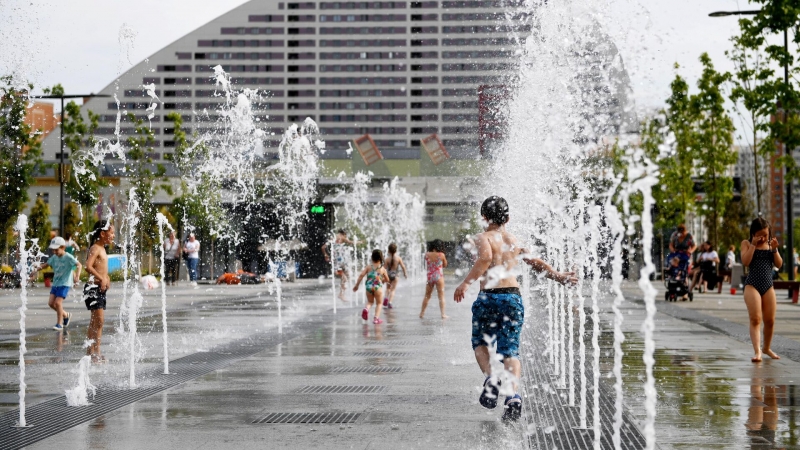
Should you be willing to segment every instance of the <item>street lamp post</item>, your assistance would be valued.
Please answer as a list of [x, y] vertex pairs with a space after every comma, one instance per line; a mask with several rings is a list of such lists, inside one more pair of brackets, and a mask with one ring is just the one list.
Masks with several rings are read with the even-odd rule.
[[82, 98], [105, 97], [110, 97], [110, 95], [96, 94], [89, 94], [85, 95], [49, 95], [39, 96], [36, 98], [49, 99], [60, 99], [61, 110], [60, 117], [60, 152], [59, 159], [58, 178], [60, 190], [59, 201], [59, 233], [64, 237], [64, 220], [65, 198], [65, 185], [67, 178], [66, 167], [64, 153], [64, 121], [65, 117], [64, 100], [67, 99]]
[[[789, 280], [794, 280], [794, 267], [795, 263], [794, 258], [793, 225], [793, 182], [788, 176], [788, 168], [786, 174], [786, 232], [787, 230], [786, 242], [788, 249], [787, 262], [786, 267]], [[755, 15], [761, 12], [760, 10], [743, 10], [741, 11], [719, 11], [710, 13], [709, 17], [723, 17], [737, 15]], [[788, 62], [784, 64], [784, 81], [787, 86], [789, 85], [789, 69]], [[784, 49], [788, 54], [788, 28], [783, 30], [784, 40]], [[791, 152], [784, 143], [784, 153], [789, 156]], [[784, 110], [784, 116], [783, 121], [787, 120], [788, 111]]]

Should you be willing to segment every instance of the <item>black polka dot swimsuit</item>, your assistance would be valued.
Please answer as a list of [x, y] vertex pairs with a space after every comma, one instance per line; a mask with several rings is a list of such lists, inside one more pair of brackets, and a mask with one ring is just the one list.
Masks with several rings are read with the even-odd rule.
[[771, 250], [762, 250], [756, 249], [749, 266], [749, 273], [744, 284], [753, 286], [763, 296], [773, 285], [772, 276], [774, 264], [774, 257]]

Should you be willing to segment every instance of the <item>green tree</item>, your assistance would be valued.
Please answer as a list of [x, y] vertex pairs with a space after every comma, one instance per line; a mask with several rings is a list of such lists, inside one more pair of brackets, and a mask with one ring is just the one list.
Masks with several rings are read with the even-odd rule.
[[136, 193], [140, 209], [140, 213], [138, 225], [136, 232], [142, 241], [143, 248], [151, 249], [158, 240], [158, 232], [156, 218], [157, 209], [152, 201], [159, 189], [171, 194], [171, 188], [166, 182], [166, 168], [161, 164], [153, 163], [152, 156], [154, 152], [153, 147], [155, 142], [154, 133], [144, 121], [129, 113], [128, 118], [134, 125], [134, 134], [127, 139], [128, 148], [127, 157], [129, 164], [126, 170], [130, 176], [129, 180]]
[[690, 98], [691, 116], [693, 120], [691, 130], [694, 152], [705, 195], [702, 202], [707, 226], [714, 244], [718, 243], [718, 227], [725, 208], [733, 197], [733, 179], [726, 174], [729, 167], [736, 162], [737, 155], [733, 148], [733, 134], [735, 130], [733, 122], [727, 113], [722, 88], [730, 80], [730, 75], [717, 72], [708, 54], [704, 53], [699, 57], [704, 69], [698, 83], [699, 92]]
[[77, 174], [74, 170], [66, 186], [67, 194], [80, 205], [92, 207], [98, 202], [100, 188], [109, 185], [106, 181], [102, 179], [98, 167], [90, 161], [87, 165], [88, 156], [85, 149], [96, 144], [94, 135], [99, 123], [99, 116], [91, 111], [87, 111], [89, 122], [85, 121], [81, 111], [81, 107], [74, 102], [69, 102], [65, 107], [65, 118], [63, 126], [64, 140], [65, 146], [70, 150], [70, 158], [73, 164], [86, 169]]
[[[194, 163], [208, 156], [208, 148], [203, 142], [193, 142], [189, 140], [182, 126], [182, 118], [180, 114], [173, 112], [166, 115], [165, 120], [173, 122], [173, 138], [175, 142], [175, 151], [171, 158], [181, 176], [181, 195], [174, 200], [172, 210], [173, 216], [177, 218], [178, 225], [182, 228], [189, 224], [199, 229], [202, 234], [212, 237], [218, 236], [227, 225], [227, 212], [223, 206], [221, 197], [222, 187], [217, 181], [207, 174], [201, 173], [198, 180], [194, 170]], [[190, 186], [185, 180], [192, 179], [196, 181]]]
[[99, 116], [91, 111], [87, 110], [88, 123], [81, 113], [81, 108], [74, 102], [69, 102], [65, 107], [65, 117], [63, 128], [65, 146], [69, 149], [70, 159], [73, 169], [65, 186], [66, 192], [73, 201], [77, 202], [82, 211], [82, 216], [88, 219], [92, 217], [93, 208], [98, 202], [100, 189], [109, 183], [102, 178], [96, 161], [88, 148], [94, 147], [96, 140], [94, 135], [99, 123]]
[[[688, 213], [696, 210], [695, 200], [693, 175], [695, 159], [692, 103], [689, 94], [689, 85], [679, 74], [670, 84], [671, 94], [667, 101], [667, 107], [656, 116], [645, 120], [641, 127], [641, 147], [649, 159], [659, 165], [659, 185], [653, 192], [657, 212], [654, 225], [656, 229], [671, 229], [684, 222]], [[664, 145], [668, 142], [672, 143], [668, 146]]]
[[[800, 179], [800, 170], [796, 165], [791, 152], [800, 146], [800, 93], [791, 79], [800, 69], [795, 64], [794, 54], [798, 49], [800, 42], [800, 3], [795, 1], [777, 0], [752, 0], [753, 3], [761, 5], [759, 13], [749, 18], [744, 18], [739, 21], [742, 42], [749, 50], [763, 52], [766, 59], [766, 65], [773, 68], [789, 66], [789, 83], [785, 82], [783, 72], [766, 69], [761, 73], [768, 88], [761, 92], [761, 101], [766, 107], [759, 111], [761, 127], [768, 131], [766, 142], [783, 144], [790, 152], [782, 152], [779, 162], [787, 168], [790, 179]], [[790, 48], [784, 48], [782, 43], [785, 30], [793, 37], [790, 43]]]
[[74, 202], [70, 202], [65, 205], [64, 216], [64, 224], [63, 237], [71, 236], [77, 240], [74, 233], [78, 232], [81, 235], [81, 212], [78, 205]]
[[749, 132], [743, 134], [754, 160], [754, 185], [749, 188], [755, 192], [756, 212], [765, 212], [762, 202], [766, 171], [764, 167], [759, 168], [759, 163], [775, 151], [774, 142], [769, 139], [760, 139], [760, 135], [768, 135], [771, 118], [775, 111], [775, 94], [777, 87], [774, 68], [770, 65], [763, 50], [765, 45], [764, 36], [743, 33], [730, 39], [734, 48], [725, 54], [733, 62], [735, 69], [731, 78], [732, 88], [730, 92], [730, 98], [734, 105], [734, 111], [742, 118], [741, 123]]
[[7, 243], [11, 225], [22, 210], [28, 199], [28, 191], [41, 164], [41, 147], [36, 130], [24, 122], [28, 96], [34, 85], [21, 83], [11, 76], [2, 76], [0, 80], [0, 242]]
[[740, 200], [736, 201], [730, 200], [722, 215], [722, 224], [719, 230], [717, 245], [721, 255], [727, 252], [727, 248], [733, 244], [738, 249], [742, 240], [749, 239], [749, 229], [751, 221], [756, 217], [755, 207], [748, 194], [748, 186], [743, 186]]
[[28, 222], [29, 229], [27, 234], [31, 239], [38, 238], [38, 245], [42, 248], [46, 248], [49, 242], [50, 233], [52, 229], [52, 225], [49, 219], [50, 214], [50, 210], [48, 205], [41, 197], [37, 197], [34, 205], [31, 210]]

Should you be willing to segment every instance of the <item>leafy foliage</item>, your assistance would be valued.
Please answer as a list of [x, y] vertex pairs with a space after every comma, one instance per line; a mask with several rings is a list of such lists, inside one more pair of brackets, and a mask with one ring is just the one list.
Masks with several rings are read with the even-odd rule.
[[28, 200], [28, 190], [34, 180], [34, 176], [41, 164], [41, 147], [37, 132], [24, 122], [26, 110], [28, 94], [34, 85], [22, 85], [11, 76], [2, 76], [0, 80], [0, 242], [7, 243], [10, 227]]
[[33, 239], [38, 239], [38, 244], [40, 248], [46, 248], [49, 243], [50, 232], [52, 228], [52, 224], [49, 219], [50, 211], [48, 204], [39, 196], [31, 210], [30, 216], [28, 220], [28, 231], [26, 235]]
[[[70, 150], [70, 157], [73, 161], [77, 158], [82, 158], [82, 150], [85, 146], [92, 147], [95, 143], [94, 133], [98, 126], [99, 116], [91, 111], [87, 111], [89, 119], [88, 123], [84, 120], [80, 106], [73, 102], [69, 102], [65, 107], [66, 114], [63, 129], [65, 146]], [[81, 205], [95, 206], [98, 200], [100, 188], [109, 184], [101, 178], [97, 167], [90, 166], [89, 173], [81, 174], [73, 173], [65, 186], [67, 194], [75, 201]]]
[[166, 182], [166, 168], [161, 164], [153, 163], [152, 156], [154, 152], [153, 146], [155, 142], [154, 133], [142, 119], [137, 119], [131, 112], [127, 117], [134, 125], [134, 135], [127, 139], [128, 148], [127, 157], [129, 164], [126, 170], [130, 175], [129, 180], [136, 193], [140, 209], [140, 213], [136, 233], [142, 240], [143, 248], [152, 248], [158, 240], [158, 231], [156, 217], [158, 210], [152, 201], [159, 189], [171, 194], [171, 188]]
[[733, 135], [735, 127], [725, 108], [725, 100], [721, 87], [729, 80], [730, 75], [716, 72], [709, 56], [705, 53], [699, 57], [704, 69], [698, 82], [699, 92], [690, 99], [691, 116], [693, 120], [692, 141], [705, 196], [702, 202], [710, 237], [713, 243], [718, 243], [718, 231], [720, 220], [727, 205], [733, 197], [733, 180], [727, 173], [727, 169], [737, 161], [737, 155], [733, 148]]

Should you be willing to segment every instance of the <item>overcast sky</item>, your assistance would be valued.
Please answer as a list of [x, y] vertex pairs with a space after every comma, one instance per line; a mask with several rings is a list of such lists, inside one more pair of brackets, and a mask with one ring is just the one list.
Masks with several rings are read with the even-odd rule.
[[[0, 0], [0, 73], [7, 73], [10, 67], [24, 73], [39, 87], [62, 83], [68, 93], [86, 93], [99, 91], [132, 65], [201, 25], [245, 2], [241, 0], [149, 0], [124, 1], [90, 0]], [[732, 68], [724, 57], [724, 51], [729, 48], [729, 39], [737, 30], [736, 18], [708, 18], [708, 13], [716, 10], [749, 9], [746, 0], [582, 0], [588, 3], [609, 4], [606, 25], [617, 41], [631, 76], [637, 108], [653, 109], [660, 107], [668, 94], [668, 85], [674, 75], [673, 65], [676, 61], [683, 66], [682, 73], [693, 85], [700, 70], [697, 60], [701, 52], [708, 51], [719, 69], [728, 70]], [[129, 61], [121, 57], [120, 30], [124, 23], [135, 33]]]

